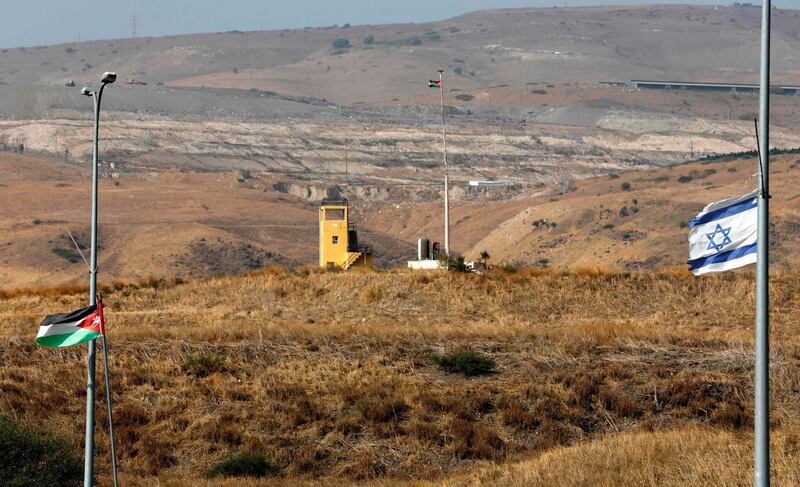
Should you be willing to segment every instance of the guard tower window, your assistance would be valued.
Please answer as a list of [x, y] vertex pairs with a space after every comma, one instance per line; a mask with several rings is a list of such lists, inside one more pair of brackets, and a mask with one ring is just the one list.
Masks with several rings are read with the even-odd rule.
[[327, 209], [325, 212], [325, 219], [333, 221], [341, 221], [345, 219], [345, 209]]
[[332, 236], [332, 244], [338, 244], [338, 236]]

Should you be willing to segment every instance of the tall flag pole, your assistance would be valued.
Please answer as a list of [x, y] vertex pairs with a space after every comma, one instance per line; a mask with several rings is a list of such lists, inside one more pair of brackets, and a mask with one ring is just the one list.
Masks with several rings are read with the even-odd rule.
[[443, 157], [444, 164], [445, 182], [444, 203], [445, 201], [445, 251], [449, 259], [451, 254], [450, 247], [450, 236], [449, 231], [450, 227], [449, 220], [449, 173], [447, 153], [446, 115], [443, 100], [444, 85], [443, 87], [443, 70], [438, 70], [439, 74], [440, 97], [440, 101], [442, 117]]
[[444, 164], [444, 204], [445, 208], [444, 223], [444, 236], [445, 252], [448, 257], [450, 256], [449, 213], [449, 172], [447, 155], [446, 116], [443, 98], [444, 87], [443, 84], [443, 69], [438, 69], [439, 77], [438, 82], [434, 81], [429, 81], [429, 86], [434, 87], [438, 87], [440, 91], [440, 101], [442, 121], [443, 160]]
[[756, 277], [755, 355], [755, 394], [754, 481], [755, 487], [768, 487], [770, 482], [769, 383], [769, 337], [768, 262], [769, 198], [769, 108], [771, 0], [763, 0], [762, 9], [760, 76], [760, 97], [759, 116], [760, 128], [759, 151], [761, 156], [757, 215], [758, 219], [758, 241]]
[[101, 296], [98, 294], [96, 299], [97, 305], [97, 310], [100, 320], [100, 326], [104, 358], [105, 385], [106, 393], [110, 443], [113, 474], [113, 483], [114, 487], [118, 487], [118, 473], [116, 452], [115, 445], [115, 438], [113, 426], [112, 401], [110, 381], [110, 376], [108, 356], [107, 336]]

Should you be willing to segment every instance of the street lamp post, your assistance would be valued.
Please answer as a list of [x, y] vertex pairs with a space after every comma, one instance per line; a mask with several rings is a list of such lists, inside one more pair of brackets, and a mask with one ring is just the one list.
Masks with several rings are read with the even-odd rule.
[[[97, 260], [98, 193], [98, 181], [99, 163], [98, 159], [99, 141], [99, 126], [100, 108], [103, 90], [107, 84], [115, 83], [116, 74], [112, 72], [106, 72], [102, 76], [100, 90], [95, 90], [88, 87], [82, 88], [81, 93], [86, 96], [92, 96], [94, 104], [93, 161], [92, 168], [92, 201], [91, 234], [90, 281], [90, 306], [96, 304]], [[95, 378], [96, 344], [94, 339], [88, 342], [87, 381], [86, 433], [85, 444], [84, 487], [92, 487], [94, 472], [94, 428]], [[112, 452], [115, 456], [113, 439], [111, 444]], [[116, 473], [116, 465], [114, 465], [115, 475], [115, 485], [117, 484]], [[108, 376], [105, 381], [108, 387]]]

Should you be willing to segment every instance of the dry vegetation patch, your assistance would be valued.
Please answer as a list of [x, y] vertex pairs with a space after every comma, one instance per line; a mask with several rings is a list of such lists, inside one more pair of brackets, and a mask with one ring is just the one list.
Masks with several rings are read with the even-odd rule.
[[[542, 472], [583, 459], [590, 452], [607, 465], [635, 452], [631, 465], [648, 465], [648, 458], [676, 455], [665, 462], [685, 462], [681, 471], [648, 466], [633, 484], [679, 485], [681, 478], [710, 478], [714, 455], [732, 454], [714, 450], [703, 458], [702, 441], [724, 438], [746, 471], [752, 411], [752, 277], [746, 272], [696, 279], [681, 273], [618, 273], [588, 269], [572, 273], [542, 271], [498, 272], [483, 276], [446, 273], [328, 273], [270, 270], [233, 278], [111, 285], [105, 288], [121, 467], [129, 484], [202, 485], [202, 475], [218, 462], [244, 452], [259, 455], [278, 478], [237, 481], [236, 485], [350, 482], [390, 483], [449, 478], [456, 482], [525, 484], [532, 477], [541, 485], [552, 485]], [[84, 408], [84, 348], [51, 350], [32, 345], [38, 321], [46, 314], [84, 305], [84, 290], [67, 288], [60, 294], [54, 290], [7, 291], [0, 303], [0, 316], [8, 325], [0, 334], [0, 410], [24, 422], [65, 432], [74, 445], [80, 445], [82, 429], [73, 427]], [[800, 349], [791, 325], [798, 319], [797, 274], [777, 275], [773, 282], [773, 424], [788, 452], [798, 439]], [[452, 374], [436, 361], [465, 350], [495, 366], [491, 375]], [[611, 485], [612, 473], [586, 484], [591, 463], [572, 472], [575, 485]], [[676, 453], [674, 435], [698, 436], [697, 448]], [[99, 432], [100, 474], [107, 477], [108, 437]], [[107, 419], [98, 408], [98, 425]]]

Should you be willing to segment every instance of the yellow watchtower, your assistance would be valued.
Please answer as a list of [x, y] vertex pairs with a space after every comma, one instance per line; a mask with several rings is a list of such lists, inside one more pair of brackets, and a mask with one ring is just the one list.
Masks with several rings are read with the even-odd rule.
[[321, 203], [319, 214], [320, 244], [320, 267], [330, 270], [340, 269], [345, 270], [355, 267], [361, 267], [372, 268], [373, 262], [371, 248], [365, 245], [359, 245], [355, 225], [349, 222], [348, 201], [343, 198], [324, 198]]

